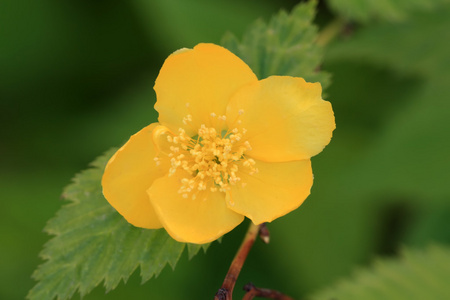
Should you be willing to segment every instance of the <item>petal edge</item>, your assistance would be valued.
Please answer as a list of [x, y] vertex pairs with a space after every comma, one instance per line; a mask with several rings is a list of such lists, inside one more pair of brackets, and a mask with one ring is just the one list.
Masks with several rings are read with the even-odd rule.
[[154, 159], [156, 152], [152, 139], [152, 132], [158, 123], [154, 123], [141, 130], [130, 138], [111, 158], [107, 164], [102, 179], [103, 194], [109, 203], [131, 224], [137, 227], [152, 229], [161, 228], [162, 226], [151, 204], [146, 191], [155, 179], [165, 175], [161, 168], [157, 167]]
[[180, 242], [185, 242], [199, 244], [210, 243], [233, 229], [243, 221], [245, 217], [227, 208], [225, 201], [225, 194], [218, 192], [203, 191], [197, 194], [195, 199], [189, 198], [184, 198], [178, 192], [180, 185], [179, 171], [172, 176], [166, 176], [156, 180], [148, 192], [151, 201], [164, 227], [171, 237]]
[[[232, 98], [227, 108], [227, 120], [241, 119], [241, 127], [247, 129], [247, 139], [253, 149], [247, 153], [254, 158], [271, 162], [278, 162], [308, 159], [322, 151], [325, 146], [330, 142], [332, 133], [335, 128], [334, 115], [330, 103], [321, 99], [321, 87], [319, 83], [307, 83], [301, 78], [282, 76], [273, 76], [242, 88]], [[241, 110], [243, 116], [239, 116]]]
[[237, 175], [241, 178], [241, 182], [245, 183], [244, 187], [240, 184], [233, 185], [230, 192], [227, 195], [227, 204], [230, 209], [251, 219], [254, 224], [260, 224], [264, 222], [270, 222], [298, 208], [304, 201], [309, 196], [313, 181], [313, 177], [310, 160], [306, 160], [290, 162], [272, 163], [257, 160], [255, 165], [260, 172], [251, 175], [241, 172]]
[[[184, 128], [189, 135], [194, 135], [202, 123], [209, 127], [215, 127], [220, 131], [224, 124], [214, 124], [214, 120], [210, 116], [212, 112], [218, 115], [224, 115], [230, 98], [241, 86], [257, 81], [256, 75], [252, 71], [242, 60], [225, 48], [212, 44], [199, 44], [192, 49], [177, 51], [168, 57], [164, 63], [156, 80], [154, 88], [157, 95], [157, 101], [154, 108], [159, 112], [159, 122], [174, 132], [178, 132], [178, 128]], [[192, 120], [187, 127], [183, 122], [183, 118], [191, 114]]]

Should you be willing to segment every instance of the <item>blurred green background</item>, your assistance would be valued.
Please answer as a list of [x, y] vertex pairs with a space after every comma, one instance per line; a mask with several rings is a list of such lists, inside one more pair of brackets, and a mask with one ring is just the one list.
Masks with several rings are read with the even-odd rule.
[[[313, 162], [315, 181], [312, 194], [300, 209], [270, 224], [272, 236], [270, 245], [256, 244], [237, 283], [237, 290], [250, 280], [259, 286], [277, 289], [299, 298], [318, 290], [370, 263], [376, 256], [393, 256], [404, 246], [423, 247], [431, 243], [450, 243], [450, 124], [449, 120], [450, 46], [450, 11], [448, 5], [437, 8], [420, 7], [403, 17], [357, 17], [344, 35], [327, 46], [322, 68], [332, 74], [332, 83], [325, 93], [335, 109], [337, 127], [332, 142]], [[231, 31], [239, 37], [252, 22], [260, 17], [266, 20], [280, 9], [290, 10], [298, 1], [240, 0], [214, 1], [201, 0], [115, 1], [27, 1], [2, 0], [0, 4], [0, 114], [1, 118], [0, 221], [0, 299], [23, 299], [34, 283], [30, 276], [41, 260], [37, 255], [49, 237], [41, 229], [63, 203], [59, 198], [63, 187], [69, 183], [72, 176], [104, 151], [125, 141], [131, 135], [155, 119], [153, 83], [164, 60], [174, 50], [204, 42], [219, 43], [224, 32]], [[167, 266], [158, 278], [141, 285], [138, 271], [127, 282], [106, 295], [100, 286], [83, 299], [211, 299], [219, 287], [245, 230], [244, 225], [223, 238], [222, 244], [214, 243], [206, 255], [201, 254], [189, 261], [184, 254], [174, 272]], [[337, 0], [319, 3], [317, 22], [322, 27], [339, 15], [346, 13]], [[236, 298], [243, 295], [236, 290]]]

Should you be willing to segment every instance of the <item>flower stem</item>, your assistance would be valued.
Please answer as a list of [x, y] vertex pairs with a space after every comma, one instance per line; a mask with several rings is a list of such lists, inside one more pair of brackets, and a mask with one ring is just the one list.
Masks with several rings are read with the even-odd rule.
[[216, 294], [214, 300], [232, 300], [232, 295], [235, 284], [240, 272], [249, 252], [253, 245], [260, 231], [260, 228], [266, 225], [254, 225], [251, 221], [251, 223], [244, 239], [237, 253], [232, 262], [228, 272], [221, 287]]

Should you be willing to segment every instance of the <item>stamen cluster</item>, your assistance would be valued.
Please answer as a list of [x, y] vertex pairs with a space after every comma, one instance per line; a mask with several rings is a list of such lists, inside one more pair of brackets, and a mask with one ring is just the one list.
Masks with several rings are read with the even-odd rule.
[[[238, 174], [239, 167], [247, 169], [247, 172], [251, 175], [258, 172], [254, 160], [245, 156], [245, 152], [251, 149], [250, 142], [242, 140], [247, 130], [235, 128], [224, 133], [220, 133], [213, 127], [207, 127], [202, 124], [198, 130], [197, 136], [193, 137], [188, 136], [183, 128], [179, 128], [178, 135], [168, 135], [167, 139], [170, 144], [170, 154], [169, 152], [170, 163], [169, 176], [171, 176], [181, 169], [187, 172], [191, 175], [181, 179], [181, 186], [178, 191], [184, 198], [188, 198], [191, 193], [195, 191], [204, 191], [208, 189], [212, 192], [224, 192], [230, 190], [230, 185], [241, 184], [241, 186], [245, 186]], [[182, 120], [186, 123], [192, 121], [192, 117], [189, 115]], [[225, 116], [219, 116], [218, 120], [225, 120]], [[193, 193], [191, 198], [195, 199], [195, 193]], [[210, 115], [216, 117], [214, 113]]]

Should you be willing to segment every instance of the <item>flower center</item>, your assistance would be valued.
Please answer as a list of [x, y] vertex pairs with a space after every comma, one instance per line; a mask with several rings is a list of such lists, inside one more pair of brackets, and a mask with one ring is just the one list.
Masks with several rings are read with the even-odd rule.
[[[212, 192], [224, 192], [229, 190], [231, 185], [239, 184], [244, 187], [245, 184], [238, 175], [239, 168], [244, 168], [246, 172], [251, 175], [258, 172], [254, 160], [245, 156], [245, 152], [251, 150], [250, 142], [243, 140], [246, 130], [236, 128], [218, 133], [214, 127], [207, 127], [201, 124], [196, 136], [189, 137], [183, 128], [179, 128], [178, 135], [172, 134], [167, 135], [167, 139], [170, 145], [170, 151], [168, 155], [170, 159], [169, 177], [181, 169], [187, 172], [191, 175], [181, 179], [181, 185], [178, 191], [184, 198], [188, 198], [191, 193], [194, 200], [195, 196], [195, 191], [203, 191], [208, 189]], [[193, 120], [189, 114], [183, 120], [185, 124]], [[219, 116], [218, 119], [224, 121], [226, 116]], [[212, 113], [211, 116], [215, 118], [217, 116]], [[156, 158], [157, 163], [160, 158]]]

